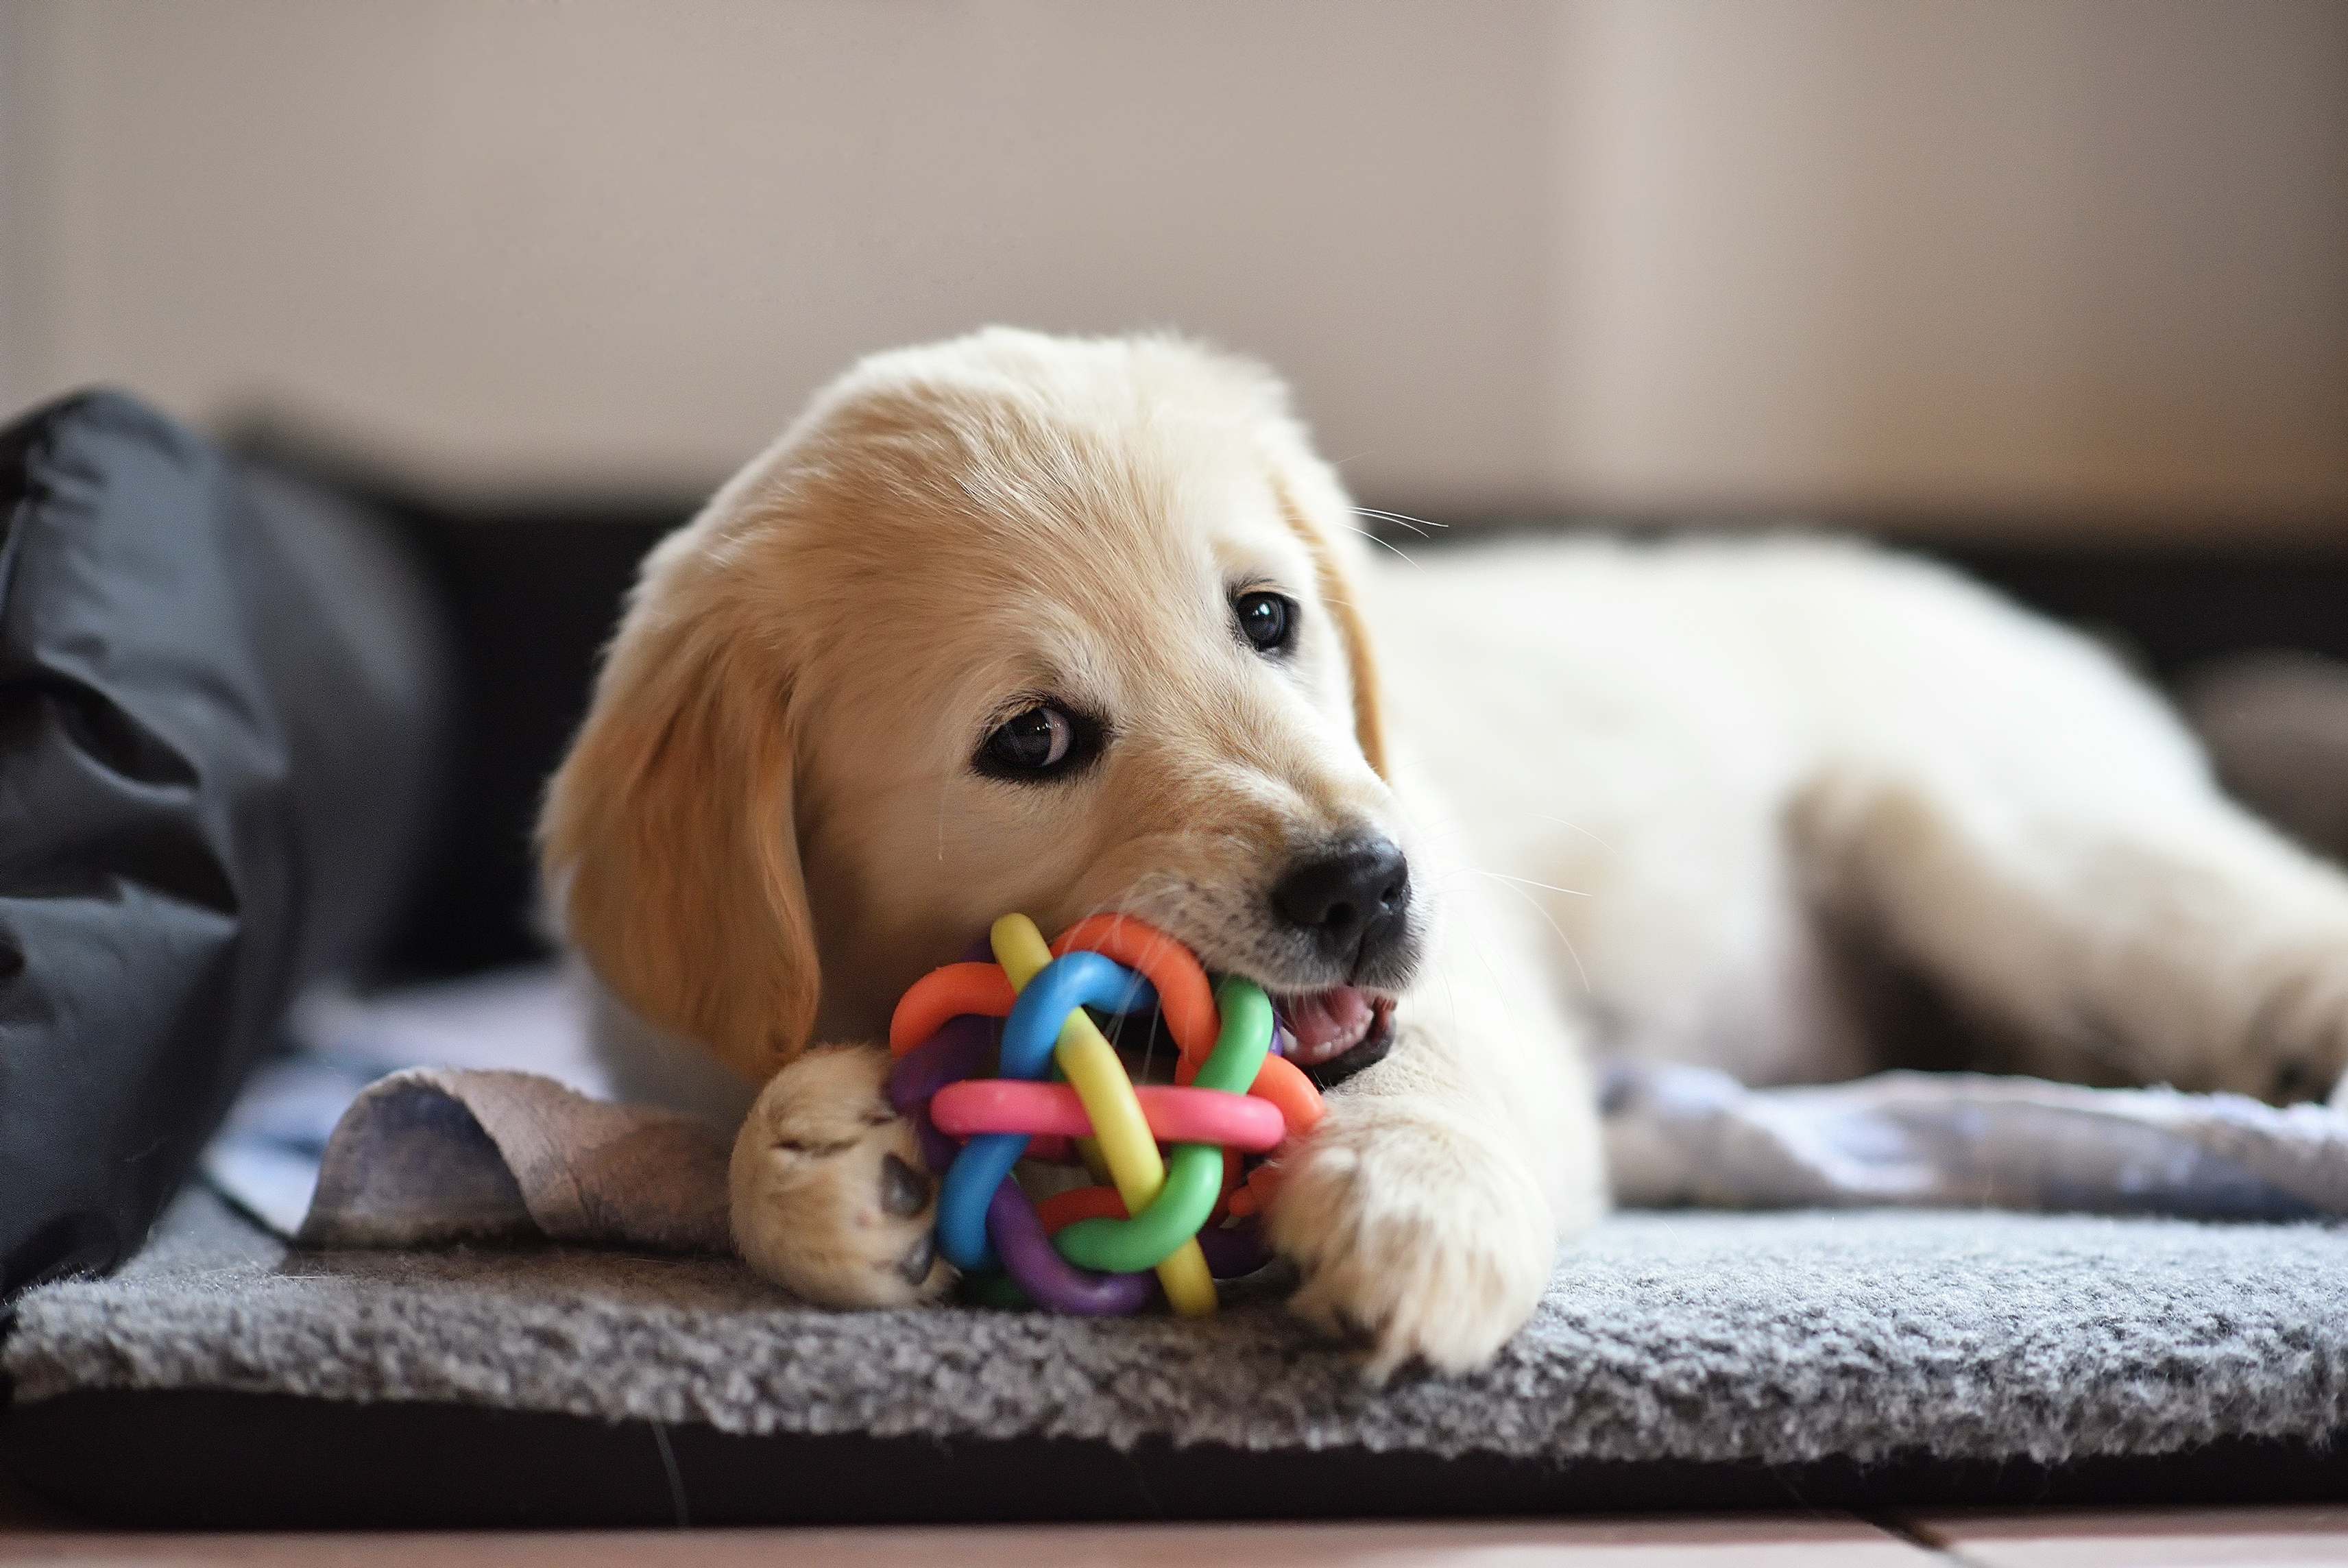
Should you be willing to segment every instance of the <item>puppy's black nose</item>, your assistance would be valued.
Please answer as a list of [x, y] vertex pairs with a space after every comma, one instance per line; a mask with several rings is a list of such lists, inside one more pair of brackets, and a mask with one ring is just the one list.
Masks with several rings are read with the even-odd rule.
[[1294, 866], [1274, 887], [1271, 897], [1275, 910], [1286, 923], [1309, 934], [1322, 955], [1345, 963], [1354, 972], [1384, 956], [1403, 937], [1409, 894], [1408, 862], [1400, 849], [1389, 841], [1377, 838]]

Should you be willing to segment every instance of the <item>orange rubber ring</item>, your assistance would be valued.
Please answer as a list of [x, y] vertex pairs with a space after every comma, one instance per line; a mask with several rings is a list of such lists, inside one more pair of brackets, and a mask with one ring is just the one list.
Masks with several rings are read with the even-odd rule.
[[[1281, 1109], [1291, 1137], [1309, 1131], [1325, 1113], [1325, 1104], [1318, 1089], [1300, 1068], [1285, 1057], [1268, 1053], [1248, 1093], [1272, 1101]], [[1176, 1064], [1176, 1084], [1186, 1087], [1194, 1081], [1200, 1066], [1186, 1055]]]
[[1227, 1204], [1230, 1214], [1242, 1219], [1261, 1213], [1272, 1200], [1282, 1181], [1282, 1173], [1277, 1163], [1265, 1163], [1251, 1171], [1243, 1184], [1229, 1195]]
[[908, 989], [896, 1006], [891, 1021], [889, 1041], [891, 1057], [901, 1057], [929, 1040], [946, 1022], [956, 1016], [973, 1015], [1007, 1018], [1016, 996], [1008, 976], [998, 964], [970, 962], [949, 965], [931, 972]]
[[1290, 1137], [1299, 1136], [1310, 1130], [1325, 1113], [1325, 1105], [1317, 1088], [1301, 1068], [1285, 1057], [1268, 1054], [1250, 1089], [1250, 1094], [1270, 1100], [1281, 1109]]
[[1076, 923], [1052, 942], [1051, 950], [1056, 956], [1078, 949], [1096, 952], [1144, 975], [1157, 990], [1160, 1009], [1177, 1042], [1182, 1062], [1195, 1069], [1208, 1059], [1219, 1038], [1220, 1024], [1210, 982], [1195, 957], [1175, 939], [1132, 916], [1100, 913]]

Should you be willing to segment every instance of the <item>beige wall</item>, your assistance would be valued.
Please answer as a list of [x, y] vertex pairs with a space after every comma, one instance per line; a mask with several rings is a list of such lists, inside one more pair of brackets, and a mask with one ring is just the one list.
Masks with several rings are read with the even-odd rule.
[[860, 353], [1002, 319], [1070, 331], [1172, 323], [1264, 354], [1298, 377], [1334, 448], [1368, 489], [1480, 499], [1536, 491], [1540, 406], [1527, 325], [1541, 309], [1544, 15], [1539, 5], [952, 4], [939, 0], [538, 5], [247, 0], [209, 5], [74, 0], [31, 8], [27, 40], [48, 77], [39, 116], [42, 346], [36, 383], [117, 377], [191, 411], [281, 401], [469, 482], [705, 483], [762, 443], [817, 384]]
[[860, 351], [1001, 319], [1076, 331], [1173, 323], [1264, 355], [1293, 377], [1326, 445], [1364, 495], [1406, 505], [1855, 508], [2219, 519], [2230, 529], [2348, 517], [2348, 5], [2339, 0], [1546, 0], [1133, 4], [1048, 0], [514, 5], [313, 0], [0, 0], [0, 395], [15, 401], [96, 377], [124, 382], [199, 418], [274, 407], [464, 489], [700, 487], [759, 443], [819, 381]]
[[1551, 477], [1560, 491], [1635, 505], [1648, 500], [2031, 511], [2348, 521], [2348, 5], [2332, 3], [2172, 4], [2129, 0], [1772, 0], [1757, 5], [1632, 0], [1570, 8], [1559, 48], [1559, 237], [1550, 274], [1563, 311], [1551, 355]]

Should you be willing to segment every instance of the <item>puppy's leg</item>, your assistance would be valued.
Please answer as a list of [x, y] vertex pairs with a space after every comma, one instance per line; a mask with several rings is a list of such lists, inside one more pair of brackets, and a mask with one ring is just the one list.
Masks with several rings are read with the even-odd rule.
[[2110, 756], [2039, 759], [1925, 754], [1893, 766], [1834, 769], [1797, 809], [1795, 835], [1832, 901], [1873, 923], [1964, 1011], [1988, 1024], [2023, 1071], [2093, 1082], [2161, 1082], [2193, 1090], [2230, 1090], [2281, 1102], [2324, 1096], [2348, 1066], [2348, 880], [2289, 844], [2222, 798], [2201, 773], [2180, 734]]
[[776, 1075], [759, 1096], [738, 1132], [730, 1168], [732, 1228], [738, 1251], [756, 1272], [816, 1304], [842, 1307], [905, 1305], [937, 1298], [951, 1285], [953, 1271], [937, 1254], [932, 1237], [935, 1182], [923, 1165], [912, 1128], [891, 1109], [884, 1092], [891, 1061], [885, 1049], [835, 1045], [810, 1050]]
[[1370, 1373], [1377, 1377], [1415, 1358], [1450, 1373], [1487, 1362], [1538, 1307], [1561, 1241], [1592, 1222], [1603, 1210], [1603, 1179], [1594, 1100], [1574, 1029], [1542, 991], [1529, 966], [1460, 934], [1397, 1010], [1397, 1041], [1387, 1057], [1332, 1092], [1325, 1119], [1292, 1155], [1268, 1218], [1273, 1244], [1301, 1265], [1304, 1283], [1291, 1306], [1329, 1332], [1366, 1342]]

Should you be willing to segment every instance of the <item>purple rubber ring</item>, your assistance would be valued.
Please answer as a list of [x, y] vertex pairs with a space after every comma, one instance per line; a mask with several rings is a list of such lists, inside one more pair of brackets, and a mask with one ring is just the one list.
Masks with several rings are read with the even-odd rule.
[[903, 1115], [924, 1104], [944, 1085], [977, 1075], [984, 1068], [988, 1053], [994, 1048], [994, 1020], [975, 1015], [963, 1015], [948, 1019], [930, 1039], [896, 1060], [888, 1081], [888, 1095], [892, 1107]]
[[1271, 1254], [1260, 1222], [1252, 1220], [1227, 1228], [1210, 1226], [1198, 1233], [1196, 1239], [1204, 1255], [1211, 1278], [1232, 1279], [1256, 1271], [1268, 1262]]
[[925, 1103], [904, 1114], [913, 1128], [925, 1169], [932, 1172], [942, 1171], [949, 1167], [961, 1147], [958, 1141], [936, 1128]]
[[932, 1173], [942, 1173], [958, 1152], [961, 1143], [936, 1129], [928, 1112], [929, 1099], [943, 1085], [973, 1077], [981, 1071], [994, 1046], [993, 1019], [965, 1014], [948, 1020], [931, 1039], [897, 1060], [888, 1081], [888, 1097], [893, 1108], [912, 1123], [925, 1164]]
[[1076, 1268], [1056, 1252], [1031, 1202], [1012, 1178], [1005, 1177], [990, 1201], [986, 1215], [989, 1237], [1010, 1274], [1035, 1305], [1058, 1313], [1079, 1315], [1121, 1315], [1137, 1312], [1148, 1299], [1157, 1286], [1153, 1274], [1097, 1274]]

